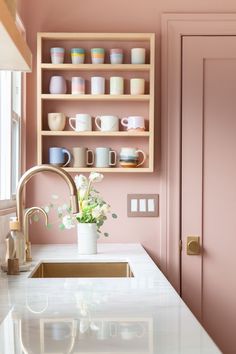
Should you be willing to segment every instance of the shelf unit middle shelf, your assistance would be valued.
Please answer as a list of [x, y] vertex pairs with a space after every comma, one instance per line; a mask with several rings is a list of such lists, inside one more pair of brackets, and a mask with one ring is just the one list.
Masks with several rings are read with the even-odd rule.
[[136, 132], [124, 131], [117, 131], [113, 132], [99, 131], [87, 131], [83, 132], [67, 131], [50, 131], [44, 130], [40, 132], [42, 136], [71, 136], [75, 137], [88, 136], [94, 137], [96, 136], [103, 137], [101, 136], [120, 137], [149, 137], [151, 132], [147, 131]]

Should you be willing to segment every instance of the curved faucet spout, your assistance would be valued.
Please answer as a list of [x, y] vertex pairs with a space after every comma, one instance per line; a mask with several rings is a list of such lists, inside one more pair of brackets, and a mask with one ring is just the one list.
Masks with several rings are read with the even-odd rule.
[[31, 178], [31, 177], [40, 172], [52, 172], [57, 174], [63, 178], [69, 187], [70, 191], [70, 200], [72, 212], [76, 214], [79, 210], [77, 196], [77, 189], [74, 181], [72, 177], [65, 171], [62, 168], [51, 165], [45, 164], [35, 166], [26, 171], [22, 176], [18, 184], [16, 194], [16, 214], [20, 231], [23, 229], [23, 189], [25, 185]]

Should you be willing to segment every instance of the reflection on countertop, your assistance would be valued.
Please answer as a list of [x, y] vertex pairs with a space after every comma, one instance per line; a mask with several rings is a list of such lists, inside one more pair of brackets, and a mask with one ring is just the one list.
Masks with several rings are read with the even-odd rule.
[[144, 354], [183, 354], [200, 353], [208, 354], [220, 352], [172, 287], [141, 246], [137, 244], [99, 244], [99, 254], [91, 256], [78, 256], [76, 252], [76, 245], [55, 245], [33, 246], [33, 252], [34, 266], [39, 261], [51, 261], [60, 260], [88, 262], [89, 261], [128, 261], [134, 274], [134, 278], [66, 278], [36, 279], [28, 278], [29, 272], [23, 273], [19, 276], [7, 276], [2, 272], [0, 278], [0, 354], [15, 354], [30, 353], [37, 354], [82, 353], [127, 354], [131, 353]]

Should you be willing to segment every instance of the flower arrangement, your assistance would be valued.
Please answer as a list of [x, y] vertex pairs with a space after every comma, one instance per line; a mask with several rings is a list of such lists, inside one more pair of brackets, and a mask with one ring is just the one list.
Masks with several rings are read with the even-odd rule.
[[[57, 207], [57, 215], [61, 222], [59, 226], [61, 230], [66, 229], [70, 229], [74, 227], [78, 223], [96, 223], [98, 232], [101, 233], [100, 229], [103, 224], [107, 218], [107, 214], [110, 213], [110, 205], [101, 197], [99, 192], [94, 188], [94, 183], [101, 182], [103, 179], [103, 175], [99, 173], [95, 172], [91, 172], [88, 178], [81, 174], [75, 176], [75, 183], [77, 188], [77, 192], [79, 208], [79, 213], [75, 214], [75, 215], [71, 213], [71, 209], [65, 204], [61, 206]], [[47, 213], [56, 206], [51, 203], [51, 204], [44, 209]], [[117, 218], [116, 214], [112, 213], [112, 218]], [[109, 234], [105, 231], [104, 236], [109, 236]], [[57, 196], [53, 196], [53, 199], [57, 199]]]

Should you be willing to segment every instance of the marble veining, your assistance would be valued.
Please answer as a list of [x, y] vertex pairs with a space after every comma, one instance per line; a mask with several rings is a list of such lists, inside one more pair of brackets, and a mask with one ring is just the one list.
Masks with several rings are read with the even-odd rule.
[[161, 272], [156, 266], [140, 244], [98, 244], [98, 254], [90, 256], [84, 256], [78, 255], [76, 245], [36, 245], [32, 247], [33, 260], [31, 270], [41, 261], [79, 261], [83, 262], [96, 261], [128, 261], [134, 274], [134, 278], [84, 278], [38, 279], [28, 278], [29, 272], [22, 273], [18, 276], [8, 276], [1, 271], [0, 276], [0, 354], [20, 354], [24, 353], [43, 354], [55, 353], [124, 354], [134, 353], [139, 354], [213, 354], [220, 353], [217, 347]]

